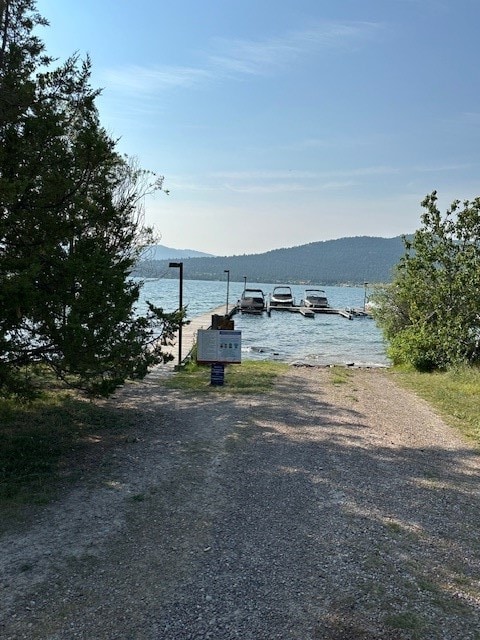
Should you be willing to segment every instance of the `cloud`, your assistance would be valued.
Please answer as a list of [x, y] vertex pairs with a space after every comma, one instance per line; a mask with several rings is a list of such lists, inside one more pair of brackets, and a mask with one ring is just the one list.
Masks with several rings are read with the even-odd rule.
[[187, 67], [144, 67], [137, 65], [130, 65], [121, 69], [111, 69], [104, 72], [104, 78], [109, 87], [125, 92], [138, 92], [146, 94], [155, 94], [161, 91], [177, 87], [190, 87], [194, 85], [202, 83], [211, 76], [207, 70], [203, 69]]
[[456, 163], [458, 164], [430, 165], [420, 165], [412, 167], [412, 171], [418, 173], [429, 173], [443, 172], [462, 171], [472, 169], [474, 165], [470, 163]]
[[173, 191], [208, 192], [220, 193], [225, 192], [248, 194], [269, 194], [311, 192], [343, 190], [353, 188], [362, 184], [364, 178], [395, 174], [400, 173], [396, 168], [379, 166], [359, 168], [350, 170], [326, 171], [279, 170], [239, 171], [223, 171], [206, 173], [199, 180], [199, 175], [192, 179], [187, 176], [177, 176], [169, 179], [169, 185]]
[[391, 144], [394, 142], [396, 137], [394, 133], [373, 133], [353, 133], [344, 134], [336, 133], [322, 137], [323, 138], [314, 137], [297, 140], [281, 147], [285, 149], [297, 151], [321, 149], [346, 149], [362, 147], [368, 147]]
[[317, 172], [293, 170], [291, 171], [285, 170], [261, 170], [257, 171], [221, 171], [211, 173], [211, 177], [215, 178], [231, 180], [266, 180], [273, 179], [277, 180], [297, 178], [312, 179], [318, 176]]
[[451, 173], [473, 168], [472, 164], [448, 164], [405, 166], [392, 166], [384, 165], [360, 167], [342, 170], [315, 171], [289, 170], [231, 171], [212, 172], [204, 177], [204, 184], [212, 185], [213, 189], [229, 191], [237, 193], [268, 194], [295, 192], [311, 192], [347, 190], [368, 185], [378, 184], [390, 176], [401, 180], [402, 184], [406, 179], [410, 179], [410, 184], [414, 184], [413, 177], [430, 173], [434, 174]]
[[369, 37], [379, 29], [379, 24], [366, 22], [352, 22], [346, 23], [326, 22], [307, 29], [289, 32], [281, 36], [258, 40], [236, 39], [230, 40], [218, 38], [211, 42], [209, 49], [202, 54], [202, 60], [198, 65], [184, 66], [174, 66], [152, 65], [147, 66], [133, 65], [105, 70], [103, 76], [110, 89], [122, 91], [150, 94], [181, 87], [190, 87], [210, 81], [234, 77], [271, 74], [303, 57], [317, 53], [322, 50], [335, 48], [348, 49], [357, 46], [358, 42]]
[[321, 49], [343, 47], [372, 30], [373, 25], [368, 23], [355, 23], [349, 24], [327, 23], [310, 29], [288, 33], [281, 37], [259, 40], [230, 40], [217, 39], [215, 43], [220, 52], [208, 56], [209, 66], [220, 72], [231, 72], [241, 74], [263, 75], [270, 72], [277, 67], [283, 66], [303, 56], [316, 52]]
[[313, 191], [317, 190], [317, 187], [309, 186], [301, 183], [289, 182], [281, 182], [277, 183], [245, 184], [241, 185], [225, 184], [223, 188], [236, 193], [259, 194], [269, 194], [289, 192], [298, 192]]
[[287, 171], [283, 170], [271, 171], [241, 171], [219, 172], [212, 173], [211, 176], [215, 178], [238, 180], [267, 180], [271, 179], [282, 180], [300, 179], [309, 180], [319, 180], [358, 177], [363, 176], [389, 175], [399, 173], [398, 169], [388, 166], [371, 166], [345, 170], [319, 171], [320, 172], [310, 171], [293, 170]]
[[218, 194], [225, 192], [244, 194], [270, 194], [331, 191], [343, 191], [379, 182], [383, 177], [394, 176], [402, 181], [409, 180], [404, 187], [411, 187], [417, 184], [413, 177], [429, 173], [446, 173], [460, 171], [470, 168], [474, 165], [464, 164], [433, 164], [431, 165], [403, 166], [396, 167], [385, 165], [358, 167], [344, 170], [317, 171], [299, 170], [218, 171], [206, 173], [201, 176], [178, 175], [169, 177], [169, 185], [173, 192], [209, 192]]

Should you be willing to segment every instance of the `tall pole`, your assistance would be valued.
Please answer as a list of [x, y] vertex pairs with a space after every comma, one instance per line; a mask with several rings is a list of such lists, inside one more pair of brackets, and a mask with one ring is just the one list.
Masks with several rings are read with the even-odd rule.
[[[179, 310], [181, 314], [183, 311], [183, 262], [170, 262], [169, 267], [179, 268]], [[182, 333], [183, 317], [179, 326], [178, 337], [178, 367], [182, 366], [181, 365], [182, 359]]]
[[363, 309], [364, 313], [366, 309], [367, 295], [367, 290], [368, 282], [364, 282], [364, 296]]
[[246, 275], [243, 276], [244, 282], [244, 292], [246, 288], [247, 277]]
[[226, 307], [226, 315], [228, 316], [229, 297], [229, 286], [230, 274], [230, 270], [226, 269], [225, 268], [224, 272], [227, 273], [227, 288]]

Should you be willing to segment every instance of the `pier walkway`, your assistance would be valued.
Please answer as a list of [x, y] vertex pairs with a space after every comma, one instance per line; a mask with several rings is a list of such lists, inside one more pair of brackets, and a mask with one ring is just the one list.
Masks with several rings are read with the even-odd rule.
[[[192, 350], [196, 342], [198, 330], [203, 329], [209, 329], [212, 324], [212, 316], [216, 315], [225, 317], [226, 313], [226, 306], [222, 305], [196, 317], [189, 319], [189, 323], [182, 328], [182, 345], [180, 362], [184, 362]], [[322, 308], [310, 308], [298, 306], [273, 306], [267, 305], [264, 311], [269, 317], [272, 311], [298, 313], [307, 318], [314, 318], [316, 314], [334, 314], [352, 320], [356, 317], [371, 317], [366, 312], [360, 309], [335, 309], [330, 307]], [[163, 347], [164, 353], [171, 353], [174, 357], [170, 364], [174, 366], [179, 364], [179, 355], [178, 334], [172, 345]], [[234, 304], [233, 306], [229, 307], [228, 318], [232, 318], [236, 314], [241, 312], [239, 306]]]
[[269, 317], [272, 312], [282, 312], [299, 313], [303, 316], [309, 318], [314, 318], [316, 314], [329, 314], [340, 315], [351, 321], [355, 315], [360, 315], [359, 310], [337, 309], [330, 307], [310, 307], [294, 305], [287, 306], [267, 304], [265, 311]]
[[[188, 324], [182, 327], [182, 343], [181, 362], [185, 359], [191, 351], [196, 343], [197, 333], [199, 329], [207, 329], [211, 327], [212, 321], [212, 315], [220, 315], [224, 316], [226, 310], [225, 305], [220, 306], [205, 313], [190, 319]], [[178, 340], [178, 334], [173, 346], [167, 346], [162, 349], [165, 353], [170, 353], [175, 356], [172, 365], [177, 365], [179, 353]], [[228, 314], [231, 315], [235, 312], [233, 307]]]

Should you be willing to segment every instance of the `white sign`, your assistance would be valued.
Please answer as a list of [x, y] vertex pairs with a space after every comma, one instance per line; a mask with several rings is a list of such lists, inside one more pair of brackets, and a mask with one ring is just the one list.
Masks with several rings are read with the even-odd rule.
[[241, 331], [233, 330], [210, 330], [199, 330], [197, 337], [197, 362], [202, 363], [241, 363]]

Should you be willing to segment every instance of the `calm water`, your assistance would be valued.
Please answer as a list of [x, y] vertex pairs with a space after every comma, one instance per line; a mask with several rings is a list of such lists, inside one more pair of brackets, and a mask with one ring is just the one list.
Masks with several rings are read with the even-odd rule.
[[[253, 316], [237, 314], [234, 318], [235, 328], [242, 331], [242, 354], [245, 359], [275, 359], [288, 362], [303, 362], [311, 364], [338, 364], [353, 363], [357, 365], [384, 366], [389, 363], [385, 353], [382, 335], [371, 318], [356, 318], [350, 321], [341, 316], [317, 314], [314, 319], [304, 317], [299, 314], [272, 311], [272, 315]], [[222, 305], [226, 306], [227, 282], [185, 280], [183, 284], [183, 302], [187, 307], [187, 316], [191, 318]], [[179, 280], [146, 280], [142, 290], [142, 303], [146, 299], [168, 311], [178, 308], [179, 296]], [[326, 287], [319, 285], [326, 293], [331, 306], [340, 309], [351, 307], [363, 309], [364, 287]], [[243, 283], [230, 282], [229, 293], [229, 309], [233, 306], [240, 297], [243, 290]], [[267, 296], [276, 285], [248, 282], [248, 288], [261, 288]], [[292, 291], [298, 305], [304, 294], [304, 286], [294, 285]], [[315, 284], [308, 287], [315, 288]]]

